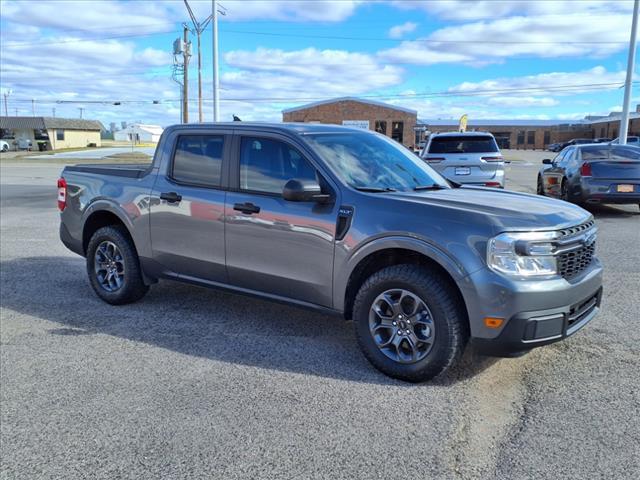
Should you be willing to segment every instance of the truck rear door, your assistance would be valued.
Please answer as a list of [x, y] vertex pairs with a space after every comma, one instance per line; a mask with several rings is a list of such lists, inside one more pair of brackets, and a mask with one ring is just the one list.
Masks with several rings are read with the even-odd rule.
[[206, 129], [174, 132], [167, 140], [171, 145], [152, 189], [150, 205], [150, 228], [153, 257], [167, 275], [178, 275], [185, 278], [226, 283], [224, 232], [224, 209], [226, 193], [227, 171], [231, 131], [210, 133]]

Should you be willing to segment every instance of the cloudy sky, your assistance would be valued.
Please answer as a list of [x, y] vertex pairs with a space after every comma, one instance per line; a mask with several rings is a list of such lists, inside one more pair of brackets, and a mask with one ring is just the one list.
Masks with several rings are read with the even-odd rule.
[[[233, 113], [245, 120], [279, 121], [284, 108], [333, 97], [356, 96], [389, 102], [418, 110], [420, 118], [456, 118], [467, 112], [471, 118], [577, 118], [621, 109], [633, 3], [629, 0], [536, 0], [351, 1], [295, 0], [247, 1], [219, 0], [226, 14], [219, 19], [220, 53], [221, 118], [229, 121]], [[131, 0], [72, 1], [0, 0], [0, 91], [12, 90], [8, 98], [9, 114], [32, 115], [32, 98], [36, 114], [75, 117], [84, 109], [84, 118], [96, 118], [104, 122], [137, 121], [166, 125], [180, 121], [179, 88], [172, 80], [172, 41], [180, 35], [189, 16], [182, 0], [135, 1]], [[211, 26], [202, 36], [205, 120], [212, 120]], [[197, 17], [204, 20], [211, 12], [211, 0], [189, 0]], [[195, 55], [190, 64], [190, 98], [197, 98]], [[190, 104], [190, 119], [197, 119], [197, 101]], [[633, 102], [640, 102], [637, 85]]]

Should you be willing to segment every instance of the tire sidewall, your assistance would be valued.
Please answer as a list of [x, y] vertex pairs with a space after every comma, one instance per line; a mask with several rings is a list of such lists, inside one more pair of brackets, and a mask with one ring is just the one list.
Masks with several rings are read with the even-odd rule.
[[[440, 294], [425, 285], [418, 285], [398, 278], [382, 281], [367, 289], [362, 299], [362, 308], [354, 312], [354, 320], [358, 338], [365, 353], [371, 362], [382, 371], [396, 377], [412, 381], [421, 381], [421, 377], [430, 377], [438, 374], [448, 365], [452, 341], [448, 322], [456, 320], [446, 318], [447, 314], [443, 306], [436, 300]], [[404, 289], [418, 296], [428, 306], [433, 318], [435, 340], [431, 350], [425, 358], [415, 363], [409, 364], [403, 364], [395, 361], [385, 355], [377, 346], [369, 330], [369, 311], [375, 299], [383, 292], [392, 289]]]
[[[88, 244], [86, 258], [86, 264], [88, 276], [92, 287], [98, 296], [109, 303], [117, 304], [122, 302], [128, 297], [130, 292], [131, 276], [137, 272], [138, 267], [136, 257], [128, 239], [117, 229], [112, 227], [104, 227], [96, 231]], [[122, 286], [117, 291], [109, 292], [103, 288], [97, 278], [94, 266], [95, 257], [95, 253], [99, 245], [105, 241], [110, 241], [114, 243], [120, 251], [122, 256], [125, 269], [125, 273]]]

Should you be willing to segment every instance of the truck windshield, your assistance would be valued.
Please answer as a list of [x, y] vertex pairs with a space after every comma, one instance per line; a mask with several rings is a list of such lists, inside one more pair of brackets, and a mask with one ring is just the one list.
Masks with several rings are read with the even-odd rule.
[[414, 154], [401, 145], [383, 136], [365, 132], [359, 133], [328, 133], [310, 134], [306, 136], [308, 142], [325, 161], [342, 181], [354, 188], [375, 192], [413, 191], [418, 187], [438, 185], [444, 188], [449, 188], [445, 179]]
[[496, 143], [493, 137], [488, 135], [466, 135], [458, 136], [445, 136], [433, 138], [429, 147], [429, 153], [444, 154], [469, 153], [494, 153], [499, 151]]

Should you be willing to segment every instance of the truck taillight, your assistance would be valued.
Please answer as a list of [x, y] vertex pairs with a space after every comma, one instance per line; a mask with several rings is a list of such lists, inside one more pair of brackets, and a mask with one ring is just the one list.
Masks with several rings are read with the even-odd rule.
[[67, 188], [67, 184], [65, 178], [59, 178], [57, 182], [58, 194], [57, 201], [59, 210], [62, 211], [66, 208]]
[[589, 177], [592, 176], [592, 171], [591, 164], [586, 162], [585, 163], [584, 162], [580, 168], [580, 170], [581, 176], [585, 177]]

